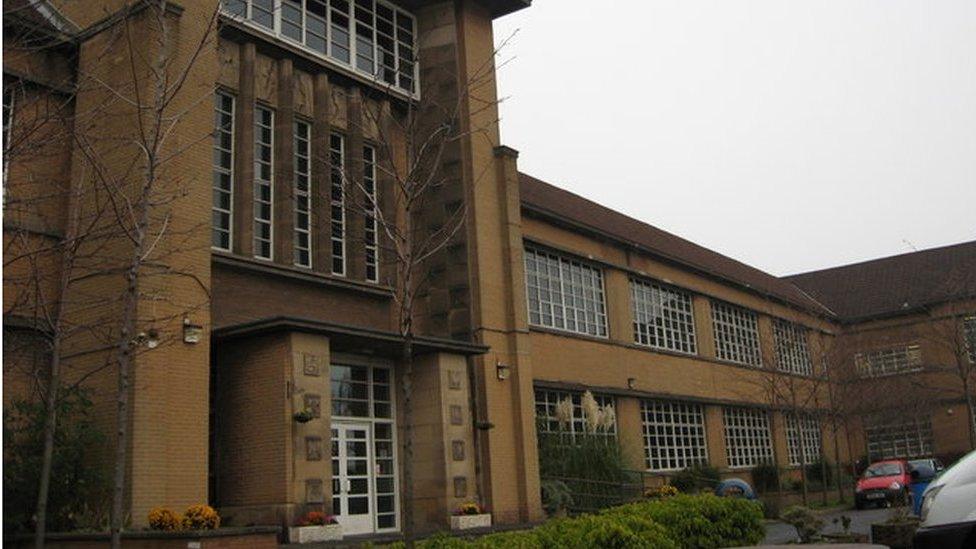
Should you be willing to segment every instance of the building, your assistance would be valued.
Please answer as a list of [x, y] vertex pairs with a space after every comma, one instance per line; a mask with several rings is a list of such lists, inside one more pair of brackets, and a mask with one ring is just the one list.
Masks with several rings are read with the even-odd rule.
[[[241, 0], [152, 3], [105, 1], [100, 10], [70, 2], [22, 2], [5, 18], [4, 99], [5, 140], [4, 402], [38, 392], [56, 355], [68, 382], [84, 378], [106, 433], [116, 428], [120, 340], [132, 345], [127, 498], [135, 525], [154, 507], [211, 502], [231, 525], [290, 522], [309, 508], [337, 514], [348, 534], [402, 531], [407, 507], [418, 530], [443, 527], [453, 507], [474, 499], [488, 506], [498, 524], [541, 520], [536, 430], [581, 427], [581, 415], [565, 426], [553, 419], [557, 402], [589, 392], [615, 408], [616, 422], [608, 429], [626, 451], [631, 467], [663, 476], [704, 461], [738, 476], [765, 460], [787, 467], [821, 457], [843, 463], [863, 455], [956, 454], [972, 447], [960, 383], [947, 373], [931, 371], [955, 359], [972, 360], [970, 348], [931, 352], [920, 328], [941, 325], [974, 338], [976, 243], [780, 279], [518, 172], [516, 152], [499, 143], [493, 65], [492, 19], [529, 6], [527, 0]], [[882, 416], [862, 426], [862, 413], [843, 408], [847, 436], [839, 436], [822, 418], [840, 416], [836, 386], [877, 385], [882, 379], [932, 379], [928, 414]], [[407, 223], [426, 235], [460, 223], [419, 265], [412, 360], [405, 362], [396, 238], [385, 229]], [[416, 164], [436, 176], [437, 188], [408, 214], [397, 188]], [[802, 409], [768, 395], [770, 387], [785, 384], [803, 393]], [[422, 162], [424, 138], [444, 130], [433, 157]], [[133, 295], [131, 335], [121, 337], [128, 295]], [[119, 202], [149, 214], [140, 226]], [[409, 409], [402, 388], [408, 366], [412, 388]], [[148, 157], [146, 142], [162, 142], [158, 155]], [[128, 279], [135, 256], [144, 271]]]

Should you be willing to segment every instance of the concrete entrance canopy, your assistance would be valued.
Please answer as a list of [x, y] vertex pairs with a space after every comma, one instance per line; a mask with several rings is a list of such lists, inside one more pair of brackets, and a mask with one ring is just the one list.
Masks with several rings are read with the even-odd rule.
[[[399, 358], [403, 337], [398, 333], [367, 328], [337, 324], [315, 320], [289, 317], [274, 317], [246, 323], [217, 328], [213, 332], [213, 338], [216, 344], [233, 339], [266, 335], [278, 332], [292, 332], [325, 335], [329, 338], [332, 352], [341, 352], [364, 353], [367, 349], [369, 354], [391, 358]], [[488, 352], [489, 347], [450, 339], [418, 335], [413, 337], [414, 356], [420, 356], [432, 353], [448, 353], [466, 356], [480, 355]]]

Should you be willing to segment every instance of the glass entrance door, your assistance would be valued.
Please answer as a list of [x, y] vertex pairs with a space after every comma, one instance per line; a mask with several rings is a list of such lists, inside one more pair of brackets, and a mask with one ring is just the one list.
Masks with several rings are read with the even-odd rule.
[[371, 473], [372, 453], [372, 445], [371, 425], [367, 423], [334, 423], [331, 430], [332, 440], [332, 477], [333, 511], [337, 520], [343, 526], [343, 535], [351, 535], [371, 533], [375, 532], [375, 511], [373, 507], [373, 477]]

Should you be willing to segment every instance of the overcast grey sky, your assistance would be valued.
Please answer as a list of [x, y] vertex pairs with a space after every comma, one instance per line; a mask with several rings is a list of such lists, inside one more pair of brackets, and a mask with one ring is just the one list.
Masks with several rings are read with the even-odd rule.
[[496, 42], [520, 30], [501, 55], [515, 58], [499, 72], [503, 143], [520, 150], [519, 169], [766, 271], [782, 275], [976, 239], [976, 0], [669, 0], [534, 0], [532, 7], [496, 21]]

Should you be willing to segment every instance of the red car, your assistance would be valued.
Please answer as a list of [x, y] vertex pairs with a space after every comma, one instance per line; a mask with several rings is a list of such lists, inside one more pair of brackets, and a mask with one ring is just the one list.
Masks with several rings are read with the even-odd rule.
[[870, 503], [883, 504], [904, 503], [908, 502], [911, 479], [907, 460], [886, 460], [872, 463], [857, 481], [855, 493], [855, 503], [857, 509], [863, 509]]

